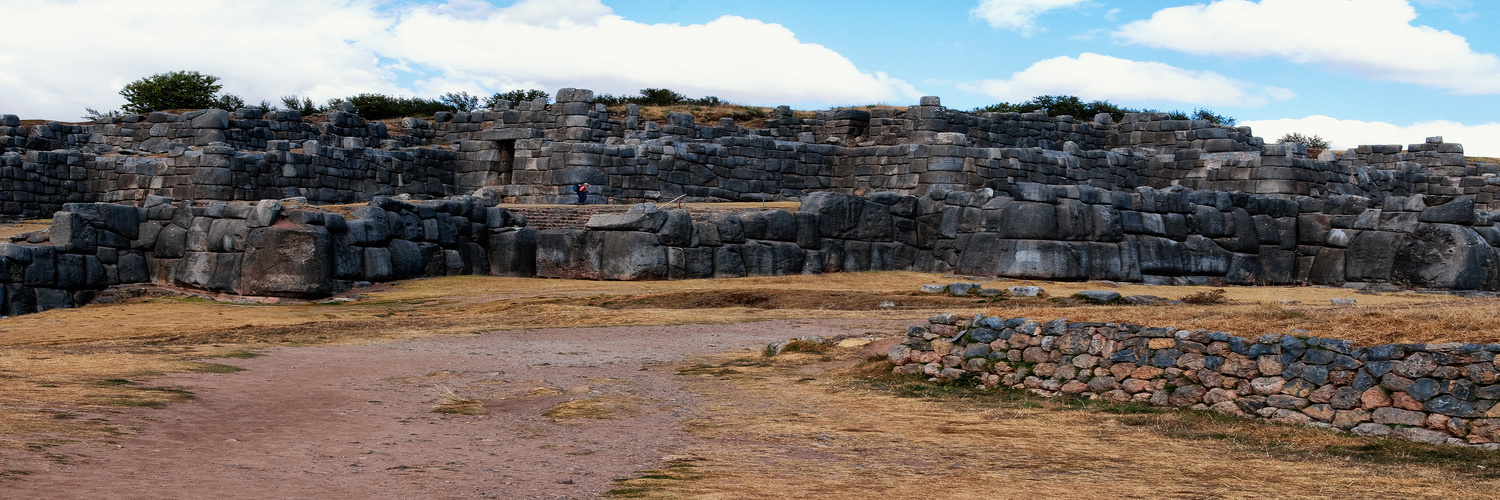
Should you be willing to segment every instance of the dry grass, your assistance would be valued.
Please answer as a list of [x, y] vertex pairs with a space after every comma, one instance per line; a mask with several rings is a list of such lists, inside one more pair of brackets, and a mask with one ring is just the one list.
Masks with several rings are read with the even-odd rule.
[[868, 362], [848, 368], [850, 352], [826, 364], [806, 355], [761, 360], [723, 356], [697, 364], [687, 386], [702, 397], [700, 417], [689, 421], [689, 431], [713, 443], [667, 460], [666, 467], [643, 472], [641, 477], [620, 481], [611, 496], [626, 498], [1032, 498], [1043, 497], [1198, 498], [1493, 498], [1500, 489], [1500, 456], [1487, 452], [1363, 439], [1316, 429], [1231, 419], [1206, 413], [1125, 406], [1107, 406], [1079, 400], [1046, 400], [1022, 394], [929, 384], [919, 379], [890, 375], [888, 362]]
[[442, 385], [438, 385], [440, 403], [430, 411], [434, 413], [469, 415], [483, 415], [488, 413], [479, 400], [458, 395], [452, 388]]
[[50, 229], [52, 223], [52, 219], [28, 219], [16, 221], [0, 223], [0, 239], [8, 240], [10, 238], [21, 234]]
[[[748, 128], [762, 128], [766, 120], [775, 108], [723, 104], [716, 106], [682, 105], [662, 106], [641, 106], [639, 110], [641, 119], [650, 121], [665, 122], [668, 113], [679, 112], [693, 115], [695, 123], [702, 125], [717, 125], [720, 119], [727, 117], [735, 119], [738, 125]], [[625, 116], [626, 106], [610, 107], [611, 118], [622, 121]], [[811, 118], [814, 113], [805, 111], [801, 112], [794, 111], [794, 118]]]
[[544, 412], [543, 416], [557, 420], [580, 419], [616, 419], [636, 415], [642, 401], [637, 397], [627, 393], [611, 393], [587, 398], [565, 401]]
[[[1316, 334], [1367, 342], [1500, 341], [1500, 301], [1411, 294], [1355, 295], [1346, 290], [1325, 288], [1225, 288], [1230, 304], [1207, 306], [1061, 306], [1049, 300], [978, 301], [971, 298], [921, 297], [912, 294], [920, 284], [962, 281], [956, 278], [907, 271], [662, 282], [615, 282], [461, 276], [382, 285], [358, 301], [336, 305], [302, 304], [234, 304], [182, 298], [156, 297], [20, 316], [0, 321], [0, 435], [13, 447], [48, 439], [95, 439], [126, 430], [106, 429], [74, 419], [50, 419], [48, 415], [105, 412], [122, 405], [157, 407], [188, 399], [191, 395], [134, 383], [169, 372], [236, 370], [230, 365], [203, 362], [206, 358], [251, 356], [257, 347], [351, 342], [445, 334], [467, 335], [497, 330], [618, 325], [721, 324], [778, 319], [839, 318], [920, 322], [934, 312], [985, 312], [993, 315], [1119, 322], [1216, 330], [1245, 335], [1301, 329]], [[1105, 283], [1037, 283], [1059, 298], [1087, 289], [1108, 288], [1127, 294], [1150, 294], [1177, 298], [1213, 288], [1124, 285], [1117, 288]], [[1358, 297], [1361, 306], [1340, 308], [1324, 304], [1335, 297]], [[987, 287], [1002, 288], [1031, 282], [981, 280]], [[876, 309], [877, 299], [903, 302], [898, 309]], [[1307, 305], [1277, 306], [1275, 300], [1301, 300]], [[711, 310], [683, 308], [699, 300]], [[466, 388], [465, 396], [485, 399]], [[565, 397], [554, 391], [545, 397]]]

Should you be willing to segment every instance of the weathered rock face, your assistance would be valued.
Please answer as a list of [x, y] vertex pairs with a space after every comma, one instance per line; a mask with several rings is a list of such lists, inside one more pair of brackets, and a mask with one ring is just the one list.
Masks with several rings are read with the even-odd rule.
[[1369, 436], [1386, 436], [1428, 443], [1479, 446], [1500, 450], [1500, 392], [1494, 384], [1500, 377], [1495, 363], [1500, 344], [1409, 344], [1362, 347], [1345, 340], [1266, 335], [1251, 340], [1218, 332], [1177, 330], [1116, 323], [1071, 323], [1063, 318], [1043, 323], [1029, 319], [940, 314], [909, 330], [905, 341], [888, 349], [896, 373], [951, 379], [972, 377], [987, 386], [1023, 388], [1044, 396], [1090, 394], [1111, 402], [1187, 407], [1290, 424], [1317, 425]]
[[332, 291], [328, 231], [320, 226], [294, 226], [286, 225], [258, 228], [250, 231], [240, 270], [238, 294], [317, 298], [327, 296]]
[[1415, 287], [1466, 290], [1479, 289], [1485, 285], [1489, 274], [1497, 266], [1495, 251], [1477, 232], [1467, 227], [1450, 224], [1424, 224], [1417, 227], [1396, 250], [1390, 279], [1397, 284]]

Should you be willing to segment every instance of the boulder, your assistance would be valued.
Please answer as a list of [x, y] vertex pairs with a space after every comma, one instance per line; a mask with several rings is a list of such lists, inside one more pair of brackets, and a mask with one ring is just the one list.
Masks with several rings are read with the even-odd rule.
[[332, 292], [331, 271], [328, 258], [329, 238], [326, 228], [314, 226], [293, 227], [262, 227], [250, 231], [239, 276], [239, 290], [240, 294], [309, 298], [325, 297]]
[[631, 206], [624, 214], [593, 214], [585, 225], [587, 229], [603, 231], [629, 231], [654, 232], [659, 231], [668, 218], [668, 214], [651, 203], [642, 203]]
[[1472, 228], [1450, 224], [1422, 224], [1397, 247], [1392, 265], [1391, 282], [1398, 285], [1421, 288], [1441, 288], [1463, 290], [1477, 289], [1483, 286], [1487, 278], [1488, 269], [1496, 266], [1494, 250]]

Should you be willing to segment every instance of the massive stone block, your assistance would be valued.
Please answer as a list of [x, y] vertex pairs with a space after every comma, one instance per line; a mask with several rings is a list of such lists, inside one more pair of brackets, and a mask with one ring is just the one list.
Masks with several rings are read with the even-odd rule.
[[299, 226], [284, 224], [276, 226], [257, 228], [250, 231], [239, 276], [239, 293], [247, 295], [266, 295], [315, 298], [328, 295], [331, 291], [331, 272], [329, 254], [329, 235], [326, 228], [318, 226]]
[[1489, 268], [1496, 266], [1496, 256], [1494, 250], [1471, 228], [1450, 224], [1431, 224], [1423, 223], [1412, 233], [1396, 251], [1392, 265], [1391, 282], [1406, 286], [1466, 290], [1477, 289], [1485, 284]]
[[488, 235], [487, 258], [489, 273], [496, 276], [528, 277], [537, 275], [538, 265], [538, 240], [536, 231], [528, 228], [520, 228]]

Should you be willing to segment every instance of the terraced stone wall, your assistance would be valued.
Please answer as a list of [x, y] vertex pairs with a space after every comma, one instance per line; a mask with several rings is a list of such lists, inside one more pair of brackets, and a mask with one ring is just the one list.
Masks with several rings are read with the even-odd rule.
[[938, 379], [971, 378], [984, 386], [1020, 388], [1048, 396], [1071, 394], [1116, 402], [1192, 408], [1283, 423], [1313, 425], [1369, 436], [1385, 436], [1429, 443], [1480, 446], [1500, 451], [1500, 344], [1403, 344], [1359, 346], [1345, 340], [1267, 334], [1251, 339], [1221, 333], [1115, 323], [1077, 323], [1062, 319], [1044, 322], [1027, 319], [941, 314], [909, 329], [905, 342], [891, 347], [888, 353], [897, 373], [919, 374]]

